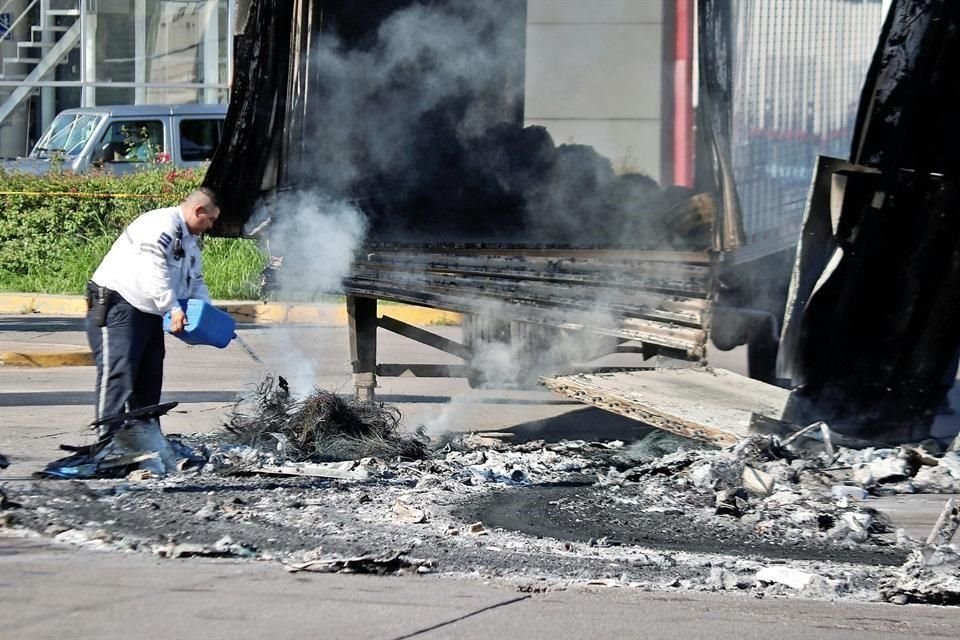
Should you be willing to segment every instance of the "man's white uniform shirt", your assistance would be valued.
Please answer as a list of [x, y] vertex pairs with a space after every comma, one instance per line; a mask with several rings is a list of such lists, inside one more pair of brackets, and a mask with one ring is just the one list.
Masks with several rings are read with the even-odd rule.
[[117, 292], [133, 306], [143, 312], [160, 315], [180, 306], [178, 300], [194, 297], [209, 302], [209, 292], [203, 279], [200, 246], [187, 227], [179, 206], [146, 212], [133, 221], [116, 240], [92, 277], [94, 283]]

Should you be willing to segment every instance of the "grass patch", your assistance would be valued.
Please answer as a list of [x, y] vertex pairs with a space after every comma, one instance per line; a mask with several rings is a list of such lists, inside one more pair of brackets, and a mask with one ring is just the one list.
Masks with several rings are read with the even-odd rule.
[[[86, 284], [113, 242], [113, 237], [101, 236], [61, 249], [57, 260], [19, 274], [6, 270], [0, 270], [0, 291], [54, 294], [82, 294]], [[264, 255], [254, 241], [246, 239], [210, 238], [205, 241], [203, 250], [204, 276], [213, 298], [224, 299], [250, 300], [258, 297], [259, 280], [265, 261]]]
[[10, 292], [20, 292], [62, 294], [82, 294], [86, 283], [92, 275], [94, 270], [111, 246], [113, 239], [105, 236], [100, 236], [58, 247], [57, 258], [18, 273], [7, 269], [0, 270], [0, 290]]
[[260, 275], [265, 265], [266, 255], [255, 241], [247, 239], [209, 238], [204, 242], [203, 253], [204, 277], [213, 298], [218, 299], [251, 300], [259, 296]]

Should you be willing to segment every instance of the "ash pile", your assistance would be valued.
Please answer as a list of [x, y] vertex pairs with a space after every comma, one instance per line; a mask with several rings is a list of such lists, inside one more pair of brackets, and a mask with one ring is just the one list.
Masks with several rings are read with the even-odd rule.
[[724, 449], [714, 449], [655, 430], [636, 442], [541, 441], [516, 442], [507, 434], [465, 434], [430, 440], [421, 432], [403, 433], [397, 409], [384, 405], [358, 404], [321, 391], [296, 399], [280, 378], [270, 379], [233, 411], [222, 433], [182, 439], [207, 459], [203, 467], [161, 477], [138, 473], [123, 479], [18, 484], [3, 517], [3, 524], [83, 547], [144, 551], [164, 557], [216, 556], [278, 561], [293, 571], [446, 574], [504, 580], [527, 590], [589, 585], [671, 591], [694, 590], [751, 592], [758, 596], [792, 596], [911, 603], [960, 604], [960, 554], [953, 540], [960, 512], [951, 501], [928, 539], [912, 539], [871, 506], [872, 496], [898, 492], [960, 490], [957, 451], [932, 451], [932, 445], [858, 450], [835, 447], [817, 436], [822, 430], [791, 438], [755, 435]]

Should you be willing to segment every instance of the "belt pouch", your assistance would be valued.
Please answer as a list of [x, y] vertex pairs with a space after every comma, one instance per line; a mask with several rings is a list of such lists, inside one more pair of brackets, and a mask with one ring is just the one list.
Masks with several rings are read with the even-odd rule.
[[109, 290], [105, 287], [98, 286], [95, 292], [91, 293], [93, 307], [93, 316], [96, 326], [103, 327], [107, 325], [107, 316], [110, 304], [110, 299]]

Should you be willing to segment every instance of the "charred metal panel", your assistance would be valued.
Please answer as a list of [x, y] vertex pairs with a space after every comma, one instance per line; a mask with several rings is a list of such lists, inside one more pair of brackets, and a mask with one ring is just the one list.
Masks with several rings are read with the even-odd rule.
[[815, 185], [808, 220], [811, 246], [802, 248], [794, 278], [796, 292], [791, 313], [795, 320], [782, 361], [797, 386], [784, 417], [798, 424], [826, 419], [836, 431], [860, 437], [898, 441], [925, 438], [936, 409], [954, 381], [956, 356], [960, 347], [960, 198], [956, 155], [960, 90], [953, 76], [953, 64], [960, 51], [960, 6], [953, 1], [896, 2], [885, 26], [862, 97], [852, 155], [862, 164], [847, 171], [829, 171], [819, 182], [831, 185], [834, 198], [816, 197]]
[[851, 172], [863, 172], [865, 168], [834, 158], [820, 157], [815, 171], [802, 228], [801, 240], [798, 247], [787, 304], [789, 311], [784, 321], [777, 367], [778, 378], [790, 380], [794, 385], [802, 374], [799, 362], [800, 352], [798, 348], [803, 320], [803, 311], [820, 286], [821, 281], [838, 249], [835, 235], [840, 216], [846, 177]]
[[955, 66], [960, 54], [960, 3], [950, 0], [898, 0], [892, 7], [864, 87], [851, 153], [852, 162], [890, 171], [906, 168], [917, 171], [954, 175], [960, 168], [960, 120], [957, 116], [957, 108], [960, 103], [960, 85], [957, 81]]
[[732, 112], [734, 106], [732, 69], [733, 61], [733, 33], [731, 3], [721, 0], [701, 0], [699, 14], [701, 107], [698, 111], [703, 140], [702, 164], [709, 163], [709, 169], [699, 171], [698, 176], [702, 187], [720, 195], [721, 204], [718, 223], [714, 225], [713, 246], [716, 250], [727, 251], [740, 247], [744, 240], [741, 210], [734, 178], [731, 157], [733, 119]]
[[796, 388], [784, 418], [799, 424], [825, 419], [837, 431], [858, 437], [911, 440], [925, 437], [935, 409], [952, 382], [945, 379], [960, 345], [960, 218], [957, 214], [958, 196], [956, 180], [904, 170], [891, 174], [853, 173], [846, 175], [842, 211], [836, 226], [836, 247], [803, 311], [797, 342], [791, 353]]
[[262, 191], [276, 185], [276, 167], [279, 157], [277, 146], [284, 122], [282, 116], [286, 107], [287, 78], [291, 55], [290, 26], [294, 16], [295, 3], [284, 0], [256, 0], [250, 4], [243, 26], [243, 31], [234, 38], [236, 64], [232, 90], [234, 96], [229, 105], [221, 142], [206, 174], [205, 185], [212, 187], [220, 194], [223, 204], [223, 213], [215, 231], [222, 235], [239, 235], [253, 205], [260, 197]]

